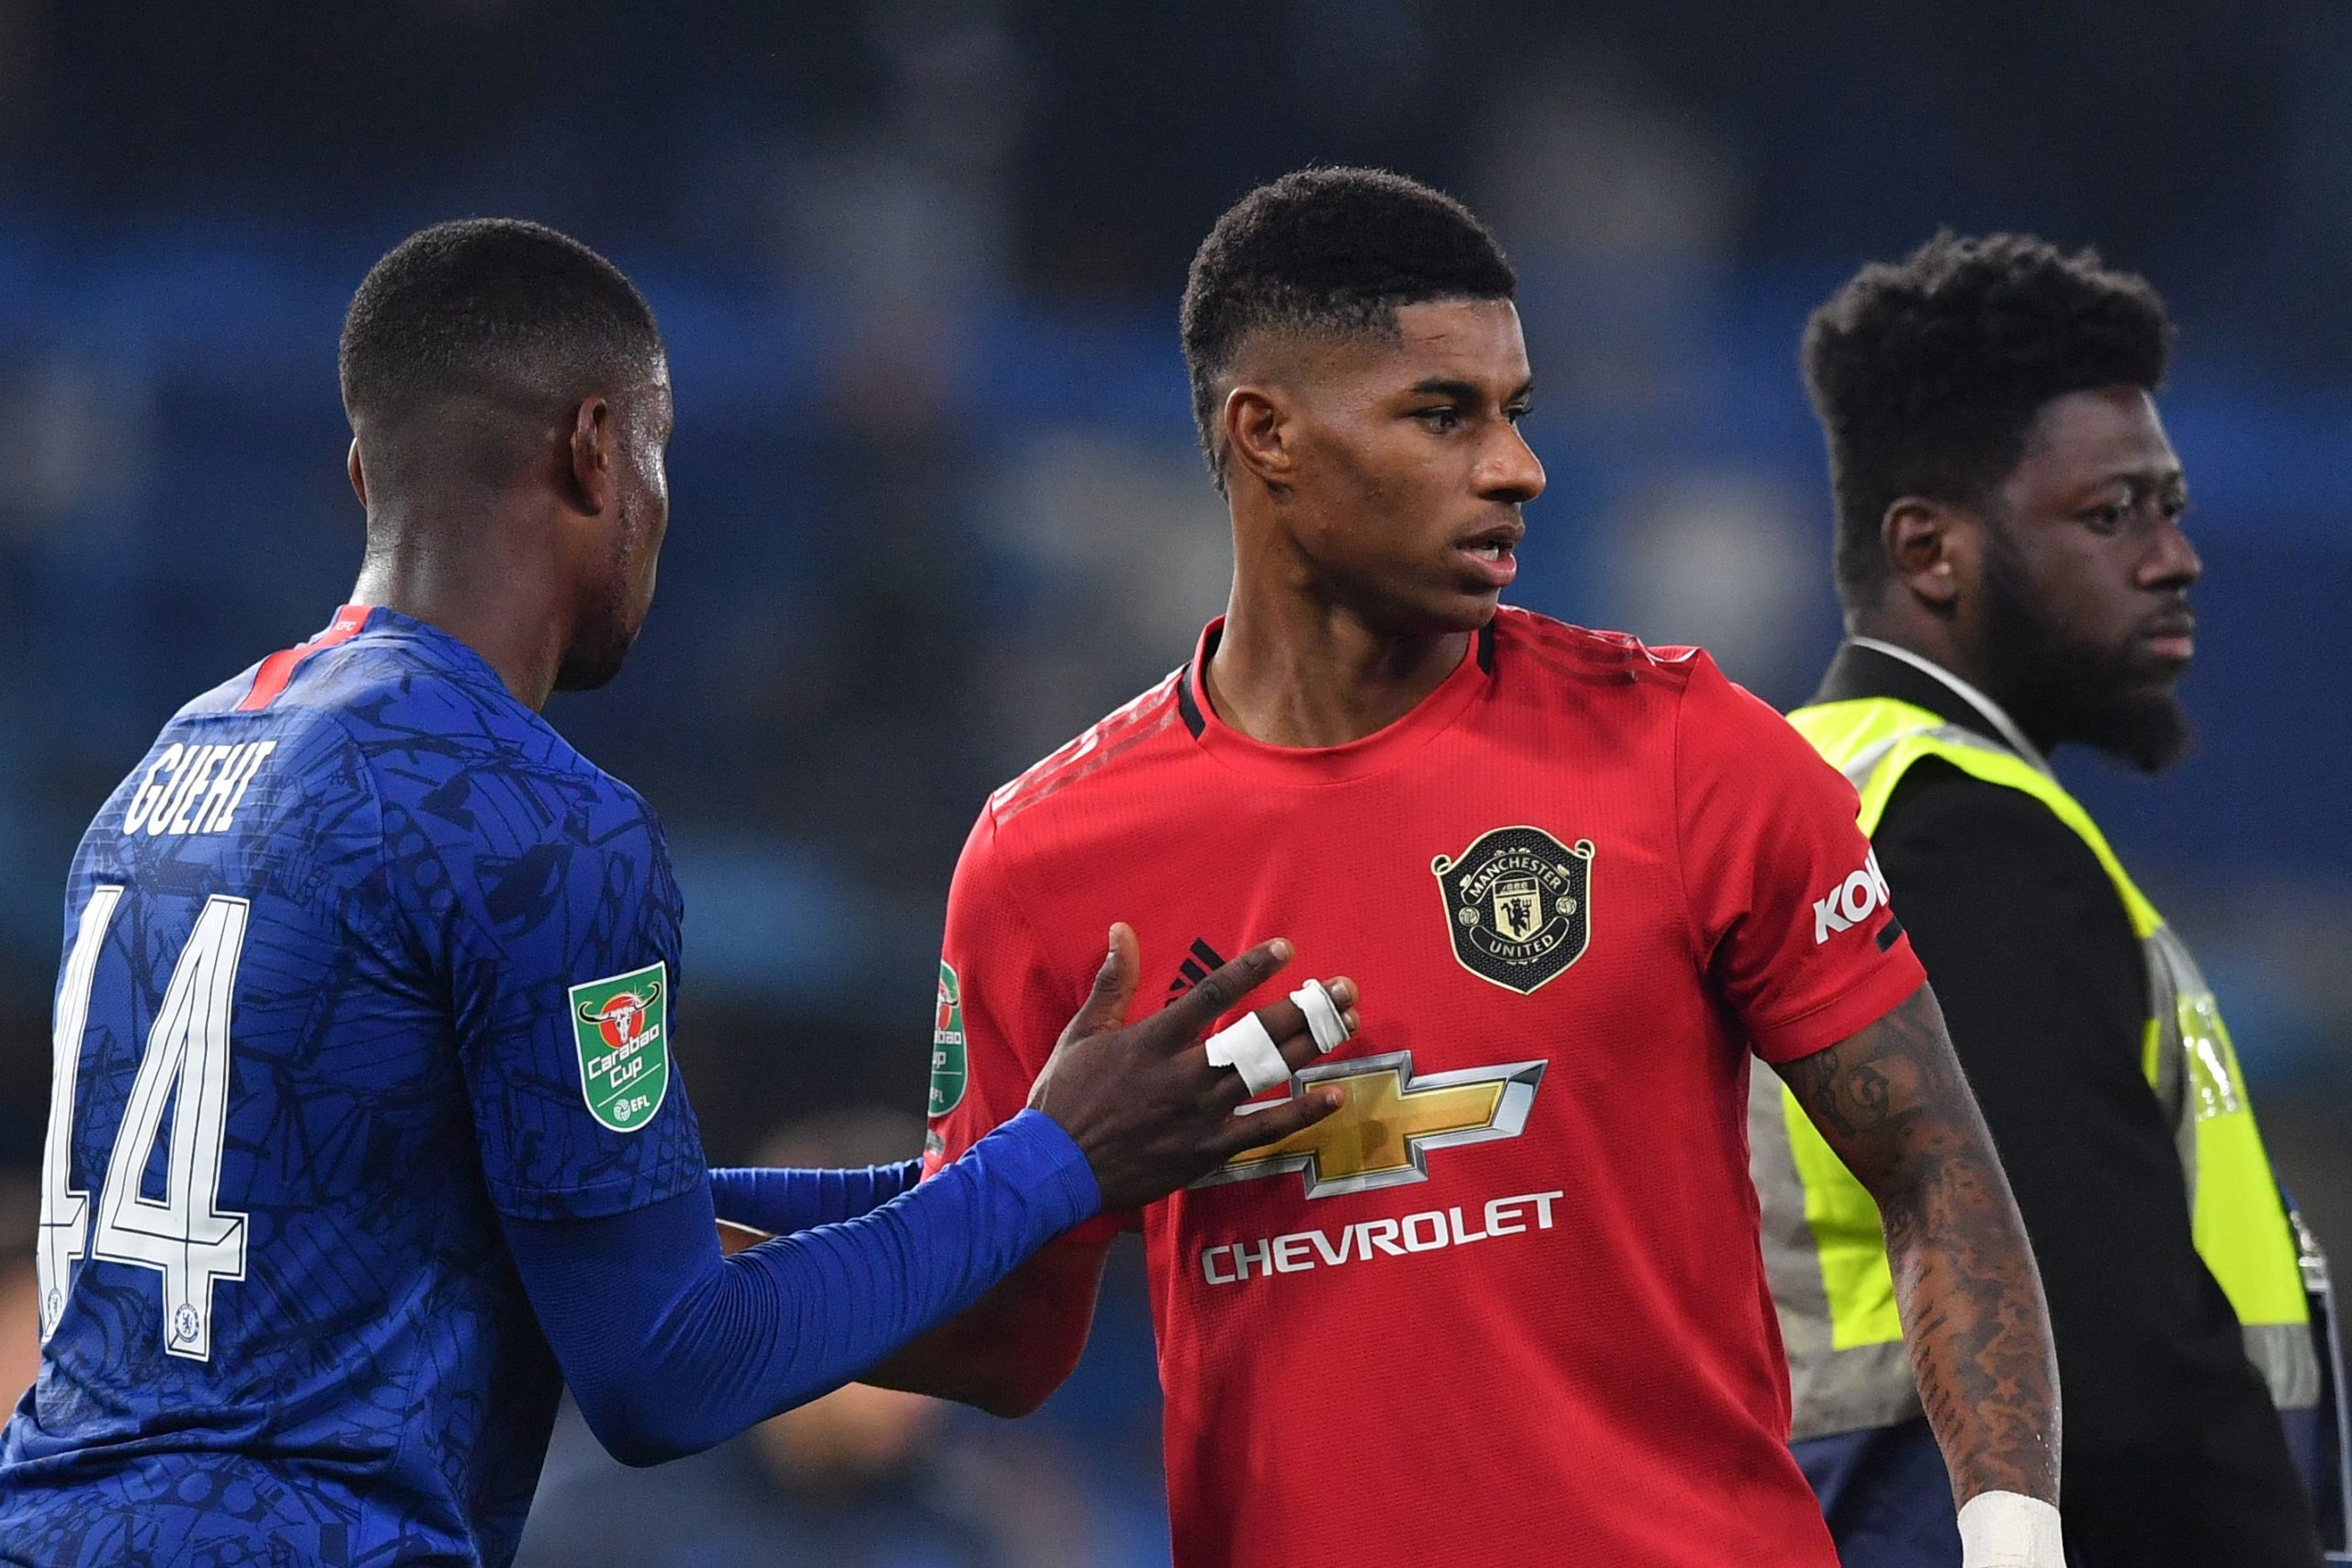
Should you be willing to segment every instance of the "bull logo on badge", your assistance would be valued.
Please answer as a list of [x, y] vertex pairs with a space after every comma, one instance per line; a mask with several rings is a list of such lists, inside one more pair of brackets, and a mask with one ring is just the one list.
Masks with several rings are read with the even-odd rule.
[[660, 997], [661, 985], [658, 979], [646, 986], [644, 997], [625, 991], [608, 998], [593, 1011], [583, 1004], [580, 1010], [581, 1021], [597, 1025], [602, 1039], [608, 1049], [620, 1050], [636, 1043], [645, 1033], [648, 1012]]
[[1478, 837], [1458, 858], [1440, 854], [1430, 863], [1445, 904], [1448, 934], [1457, 961], [1471, 974], [1505, 988], [1528, 996], [1572, 965], [1586, 951], [1590, 936], [1590, 876], [1595, 847], [1589, 839], [1566, 845], [1542, 829], [1520, 825], [1495, 829]]

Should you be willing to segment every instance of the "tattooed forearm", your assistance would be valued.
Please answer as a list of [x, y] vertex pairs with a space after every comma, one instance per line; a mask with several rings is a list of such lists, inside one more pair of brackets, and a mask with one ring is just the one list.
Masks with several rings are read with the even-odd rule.
[[1879, 1022], [1833, 1047], [1780, 1068], [1821, 1134], [1878, 1201], [1915, 1376], [1961, 1502], [1984, 1490], [2003, 1489], [2056, 1501], [2060, 1426], [2057, 1373], [2040, 1280], [2010, 1190], [1955, 1056], [1933, 994], [1925, 987]]

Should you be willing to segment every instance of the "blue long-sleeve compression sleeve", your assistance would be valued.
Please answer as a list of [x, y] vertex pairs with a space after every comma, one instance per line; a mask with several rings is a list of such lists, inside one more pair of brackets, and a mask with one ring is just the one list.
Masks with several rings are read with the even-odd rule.
[[1023, 1111], [921, 1185], [860, 1217], [775, 1237], [729, 1258], [719, 1254], [708, 1185], [609, 1219], [502, 1222], [527, 1294], [583, 1416], [605, 1446], [627, 1463], [650, 1464], [697, 1450], [842, 1383], [929, 1327], [967, 1306], [1052, 1237], [1098, 1212], [1101, 1195], [1081, 1151], [1044, 1112]]
[[779, 1235], [855, 1218], [899, 1196], [920, 1181], [922, 1162], [918, 1159], [859, 1169], [809, 1169], [758, 1168], [722, 1168], [710, 1170], [711, 1195], [718, 1218]]

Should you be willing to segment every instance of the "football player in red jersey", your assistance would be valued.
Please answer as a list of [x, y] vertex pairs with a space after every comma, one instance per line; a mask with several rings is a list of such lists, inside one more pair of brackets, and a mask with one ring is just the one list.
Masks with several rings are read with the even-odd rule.
[[[2041, 1286], [2009, 1190], [1838, 773], [1704, 656], [1498, 608], [1544, 470], [1516, 429], [1532, 393], [1509, 264], [1478, 220], [1440, 193], [1380, 172], [1318, 168], [1261, 187], [1222, 218], [1193, 262], [1182, 321], [1203, 443], [1232, 513], [1238, 563], [1229, 605], [1183, 668], [993, 795], [973, 830], [950, 893], [929, 1157], [946, 1160], [1030, 1101], [1039, 1056], [1112, 913], [1136, 910], [1142, 954], [1186, 954], [1170, 994], [1256, 929], [1283, 929], [1317, 964], [1365, 977], [1384, 998], [1358, 1034], [1282, 1092], [1345, 1094], [1328, 1121], [1243, 1156], [1141, 1214], [1161, 1365], [1175, 1559], [1183, 1567], [1539, 1562], [1607, 1568], [1832, 1568], [1830, 1538], [1786, 1446], [1789, 1401], [1745, 1160], [1745, 1089], [1751, 1053], [1772, 1064], [1882, 1205], [1913, 1359], [1982, 1562], [2056, 1568], [2058, 1396]], [[1035, 1407], [1069, 1371], [1086, 1340], [1107, 1237], [1118, 1215], [1054, 1245], [973, 1309], [869, 1375], [1009, 1414]]]

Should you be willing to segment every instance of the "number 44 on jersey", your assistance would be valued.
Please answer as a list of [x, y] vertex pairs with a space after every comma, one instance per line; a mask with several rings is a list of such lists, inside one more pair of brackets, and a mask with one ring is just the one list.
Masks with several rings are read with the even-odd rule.
[[[89, 1194], [70, 1188], [76, 1081], [94, 977], [106, 931], [124, 892], [119, 886], [98, 886], [84, 908], [63, 976], [54, 1026], [52, 1087], [44, 1154], [38, 1253], [41, 1336], [45, 1343], [62, 1317], [73, 1262], [83, 1258], [154, 1269], [162, 1278], [164, 1350], [200, 1361], [209, 1358], [213, 1285], [220, 1280], [243, 1280], [245, 1269], [246, 1216], [217, 1208], [231, 1073], [231, 1011], [250, 906], [242, 898], [216, 895], [206, 902], [173, 971], [137, 1069], [99, 1191], [95, 1234], [85, 1235]], [[144, 1197], [141, 1184], [176, 1089], [162, 1201]]]

